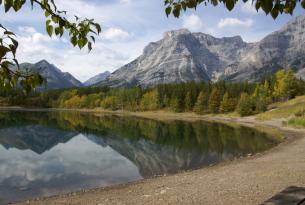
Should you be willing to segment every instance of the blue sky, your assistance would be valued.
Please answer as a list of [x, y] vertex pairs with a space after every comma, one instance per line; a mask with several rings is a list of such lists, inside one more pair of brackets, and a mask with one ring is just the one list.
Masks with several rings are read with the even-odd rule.
[[43, 59], [45, 59], [54, 64], [62, 70], [69, 72], [82, 81], [97, 74], [107, 70], [112, 71], [129, 62], [137, 57], [141, 54], [143, 49], [149, 42], [158, 40], [162, 38], [164, 32], [181, 28], [188, 28], [190, 31], [207, 33], [217, 37], [231, 36], [240, 35], [246, 42], [254, 42], [259, 40], [268, 34], [276, 30], [294, 17], [305, 14], [305, 11], [298, 5], [293, 16], [287, 15], [280, 16], [274, 21], [271, 16], [267, 16], [262, 12], [256, 12], [250, 2], [246, 4], [241, 2], [235, 7], [233, 11], [229, 12], [221, 5], [217, 7], [207, 6], [209, 7], [201, 6], [195, 11], [184, 12], [178, 20], [172, 17], [167, 18], [164, 12], [164, 5], [163, 0], [55, 0], [59, 8], [68, 11], [68, 15], [77, 15], [83, 17], [93, 18], [102, 25], [103, 32], [94, 46], [92, 52], [88, 53], [85, 49], [81, 51], [71, 46], [68, 39], [65, 37], [61, 39], [55, 38], [50, 38], [46, 35], [44, 25], [44, 17], [39, 8], [32, 9], [28, 6], [17, 13], [11, 12], [4, 14], [3, 8], [0, 13], [0, 22], [4, 25], [17, 33], [20, 44], [18, 55], [20, 62], [29, 62], [33, 63]]

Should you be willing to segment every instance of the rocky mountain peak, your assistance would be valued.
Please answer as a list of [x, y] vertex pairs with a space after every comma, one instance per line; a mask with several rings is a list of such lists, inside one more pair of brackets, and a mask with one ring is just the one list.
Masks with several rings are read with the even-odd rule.
[[198, 32], [193, 33], [186, 29], [182, 29], [166, 32], [161, 40], [151, 43], [145, 47], [142, 55], [130, 63], [122, 67], [113, 73], [100, 84], [114, 87], [131, 86], [138, 86], [147, 87], [159, 84], [209, 80], [210, 81], [216, 81], [220, 79], [235, 81], [253, 81], [258, 80], [264, 76], [274, 72], [283, 67], [291, 67], [296, 70], [299, 77], [305, 78], [305, 15], [294, 19], [280, 29], [268, 35], [260, 41], [255, 43], [247, 43], [239, 36], [217, 38], [211, 35]]
[[179, 30], [175, 30], [169, 31], [164, 33], [163, 38], [172, 38], [180, 35], [184, 35], [191, 34], [191, 32], [187, 29], [177, 29]]

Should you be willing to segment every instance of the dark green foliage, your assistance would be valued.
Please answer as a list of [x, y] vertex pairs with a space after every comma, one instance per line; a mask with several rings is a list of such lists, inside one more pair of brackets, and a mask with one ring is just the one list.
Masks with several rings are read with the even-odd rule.
[[198, 114], [203, 114], [208, 112], [208, 107], [209, 93], [208, 93], [205, 91], [201, 91], [199, 95], [198, 96], [196, 103], [194, 107], [194, 111]]
[[[231, 11], [238, 2], [238, 0], [182, 0], [164, 0], [165, 8], [165, 12], [168, 17], [171, 13], [172, 15], [177, 18], [180, 16], [182, 10], [185, 11], [189, 9], [196, 9], [199, 5], [203, 5], [207, 6], [209, 4], [213, 6], [217, 6], [219, 4], [223, 4], [228, 11]], [[271, 15], [275, 19], [279, 16], [277, 15], [284, 13], [292, 15], [296, 5], [300, 3], [303, 8], [305, 8], [305, 0], [281, 0], [283, 1], [275, 0], [253, 0], [252, 3], [253, 7], [255, 7], [257, 11], [262, 10], [264, 11], [266, 15]], [[242, 3], [246, 3], [251, 0], [243, 0]]]
[[242, 116], [247, 116], [253, 114], [253, 109], [254, 105], [253, 100], [250, 95], [246, 93], [242, 93], [239, 100], [237, 107], [237, 112]]
[[222, 99], [222, 95], [220, 89], [216, 87], [216, 88], [213, 89], [211, 94], [209, 98], [208, 107], [209, 105], [209, 111], [212, 113], [217, 113], [219, 112], [220, 104]]
[[228, 92], [226, 92], [225, 95], [224, 95], [220, 105], [220, 113], [224, 113], [233, 112], [235, 110], [237, 102], [236, 99], [233, 98], [229, 96]]

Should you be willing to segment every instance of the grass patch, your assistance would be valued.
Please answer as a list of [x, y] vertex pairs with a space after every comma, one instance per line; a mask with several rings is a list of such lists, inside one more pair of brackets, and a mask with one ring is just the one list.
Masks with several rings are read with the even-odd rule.
[[290, 100], [286, 102], [280, 102], [270, 105], [271, 109], [272, 110], [256, 115], [256, 119], [259, 120], [270, 120], [276, 118], [283, 118], [287, 119], [295, 116], [295, 114], [303, 112], [305, 109], [305, 96], [299, 96], [294, 99]]
[[294, 118], [293, 118], [289, 120], [288, 119], [287, 125], [290, 126], [297, 128], [305, 128], [305, 117], [296, 117]]

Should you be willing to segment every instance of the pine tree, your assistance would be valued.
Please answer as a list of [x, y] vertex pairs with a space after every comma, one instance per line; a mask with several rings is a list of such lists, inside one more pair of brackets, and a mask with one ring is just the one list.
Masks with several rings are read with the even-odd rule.
[[225, 95], [224, 95], [220, 105], [220, 110], [218, 110], [222, 113], [225, 113], [234, 111], [236, 106], [236, 103], [234, 99], [229, 97], [228, 91], [227, 93], [226, 91]]
[[185, 102], [185, 110], [187, 111], [191, 111], [193, 108], [193, 104], [192, 95], [190, 91], [188, 91], [186, 95]]
[[209, 111], [213, 113], [218, 113], [219, 111], [220, 105], [222, 98], [220, 90], [217, 88], [213, 88], [212, 92], [210, 96], [208, 104], [209, 108]]
[[172, 98], [170, 104], [171, 109], [175, 112], [182, 112], [183, 110], [180, 100], [177, 98]]
[[207, 92], [201, 91], [198, 96], [197, 99], [197, 100], [194, 107], [194, 111], [199, 114], [203, 114], [207, 112], [208, 108], [208, 94]]
[[239, 100], [237, 107], [237, 111], [241, 116], [245, 116], [250, 115], [253, 113], [253, 102], [249, 94], [245, 93], [242, 93]]

